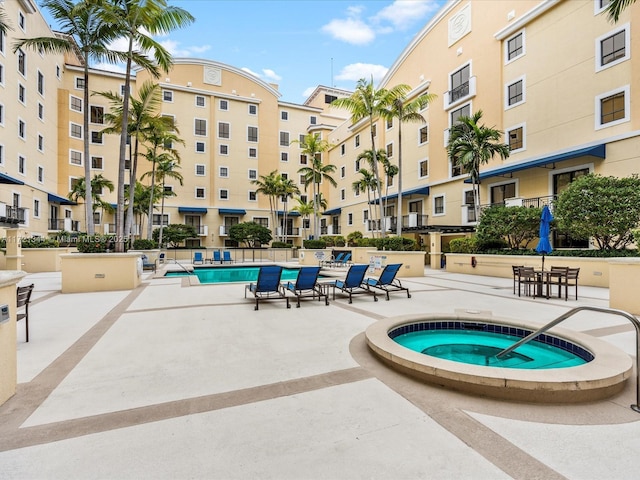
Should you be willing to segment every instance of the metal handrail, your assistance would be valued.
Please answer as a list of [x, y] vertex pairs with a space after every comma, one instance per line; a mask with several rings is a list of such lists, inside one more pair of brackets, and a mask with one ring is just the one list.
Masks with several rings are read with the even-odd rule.
[[505, 355], [511, 352], [520, 346], [529, 342], [541, 334], [582, 310], [587, 310], [618, 315], [625, 317], [634, 325], [636, 332], [636, 404], [633, 404], [629, 407], [640, 414], [640, 321], [635, 317], [629, 313], [621, 310], [602, 307], [586, 306], [581, 306], [574, 308], [563, 314], [534, 332], [523, 338], [511, 346], [503, 350], [496, 355], [496, 358], [500, 358]]

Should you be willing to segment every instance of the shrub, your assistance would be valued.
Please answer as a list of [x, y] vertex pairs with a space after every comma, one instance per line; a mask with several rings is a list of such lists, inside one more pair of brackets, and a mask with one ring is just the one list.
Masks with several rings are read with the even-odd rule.
[[482, 250], [490, 248], [498, 248], [502, 245], [507, 245], [512, 249], [522, 248], [538, 236], [541, 212], [541, 208], [517, 207], [509, 207], [498, 205], [483, 209], [477, 231], [478, 248]]
[[358, 239], [359, 240], [363, 238], [363, 233], [359, 231], [355, 231], [348, 234], [347, 239], [347, 244], [350, 246], [357, 246]]
[[311, 249], [322, 249], [326, 248], [327, 245], [325, 241], [321, 239], [315, 240], [316, 239], [312, 240], [304, 240], [303, 243], [304, 248]]
[[355, 245], [359, 247], [366, 247], [375, 246], [373, 242], [374, 242], [374, 239], [369, 238], [365, 237], [366, 238], [357, 238], [355, 242]]
[[106, 253], [111, 246], [112, 242], [112, 238], [108, 236], [98, 235], [92, 236], [84, 236], [79, 238], [77, 244], [76, 243], [77, 248], [80, 253]]
[[394, 236], [389, 236], [389, 237], [374, 239], [371, 240], [371, 245], [375, 246], [378, 250], [399, 251], [412, 251], [417, 249], [417, 245], [415, 240], [402, 237]]
[[136, 239], [133, 243], [133, 249], [140, 250], [147, 250], [159, 248], [157, 242], [149, 239]]
[[473, 237], [469, 237], [457, 238], [453, 239], [449, 242], [450, 252], [453, 253], [477, 253], [478, 251], [477, 239], [474, 235]]
[[279, 241], [273, 241], [271, 244], [271, 248], [293, 248], [293, 246], [291, 243], [287, 243]]
[[326, 243], [327, 247], [344, 247], [346, 244], [345, 238], [342, 236], [323, 236], [322, 241], [323, 239]]

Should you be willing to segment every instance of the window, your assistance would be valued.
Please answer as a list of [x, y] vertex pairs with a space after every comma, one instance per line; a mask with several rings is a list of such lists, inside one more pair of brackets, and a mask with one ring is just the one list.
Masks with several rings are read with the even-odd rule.
[[218, 138], [226, 138], [226, 139], [230, 138], [230, 124], [225, 122], [219, 122], [218, 125]]
[[419, 162], [419, 176], [420, 178], [427, 177], [429, 174], [429, 161], [427, 160], [423, 160]]
[[630, 42], [629, 24], [627, 23], [618, 30], [612, 33], [611, 32], [596, 39], [596, 71], [616, 65], [626, 60], [630, 57]]
[[96, 131], [91, 131], [91, 143], [96, 144], [103, 144], [103, 136], [102, 132]]
[[169, 225], [169, 218], [168, 214], [153, 214], [152, 221], [154, 226], [155, 225]]
[[450, 78], [451, 85], [451, 89], [449, 93], [449, 104], [453, 103], [462, 98], [468, 96], [470, 92], [469, 88], [470, 74], [470, 65], [465, 65], [465, 66], [453, 73]]
[[281, 152], [281, 161], [284, 162], [288, 162], [288, 153], [286, 152]]
[[507, 131], [507, 138], [510, 151], [514, 151], [524, 149], [524, 126], [517, 126]]
[[103, 157], [96, 156], [92, 156], [91, 159], [91, 168], [93, 169], [97, 169], [101, 170], [104, 168], [103, 161]]
[[205, 188], [200, 187], [196, 187], [195, 192], [195, 197], [199, 199], [204, 199], [205, 197]]
[[6, 34], [4, 32], [0, 32], [0, 53], [5, 53], [6, 38]]
[[386, 129], [388, 130], [392, 128], [393, 126], [393, 120], [391, 119], [387, 119], [386, 122]]
[[18, 67], [18, 71], [23, 77], [26, 76], [26, 56], [25, 52], [21, 49], [18, 49], [16, 53], [18, 62], [17, 69]]
[[194, 133], [195, 135], [204, 136], [207, 134], [207, 121], [204, 119], [195, 119], [194, 122]]
[[360, 185], [359, 183], [355, 183], [353, 184], [354, 196], [356, 196], [356, 197], [360, 195]]
[[195, 167], [195, 175], [198, 176], [204, 176], [205, 174], [205, 165], [201, 164], [196, 164]]
[[510, 107], [525, 102], [524, 79], [522, 78], [507, 86], [506, 95], [506, 105]]
[[0, 165], [4, 165], [4, 145], [0, 145]]
[[4, 84], [4, 66], [0, 64], [0, 85]]
[[310, 124], [312, 125], [316, 125], [317, 123], [317, 117], [315, 116], [310, 116]]
[[220, 189], [219, 192], [219, 199], [223, 200], [227, 200], [228, 198], [228, 190], [224, 189]]
[[162, 114], [161, 117], [164, 123], [165, 121], [167, 125], [173, 129], [174, 129], [175, 125], [175, 116], [170, 114]]
[[363, 210], [362, 213], [363, 223], [367, 223], [369, 218], [369, 211], [367, 210]]
[[44, 169], [42, 166], [38, 166], [37, 169], [37, 180], [39, 183], [43, 183], [44, 181]]
[[219, 166], [219, 176], [223, 178], [228, 178], [229, 176], [229, 171], [228, 167], [221, 166], [220, 168]]
[[200, 95], [196, 95], [195, 99], [195, 103], [196, 107], [205, 107], [206, 103], [205, 102], [205, 97]]
[[220, 155], [228, 155], [229, 149], [228, 145], [224, 144], [220, 144], [222, 145], [219, 145], [219, 151]]
[[289, 146], [290, 143], [289, 138], [289, 132], [283, 132], [281, 131], [279, 135], [280, 139], [280, 145], [283, 146]]
[[490, 198], [491, 204], [504, 204], [505, 199], [514, 198], [516, 195], [516, 183], [514, 182], [499, 185], [491, 186], [490, 191]]
[[286, 111], [281, 111], [281, 120], [286, 121], [288, 120], [288, 112]]
[[306, 143], [305, 138], [306, 138], [304, 134], [299, 134], [298, 145], [299, 143], [299, 148], [301, 148], [302, 149]]
[[299, 160], [300, 164], [305, 165], [307, 164], [307, 156], [303, 154], [301, 154]]
[[386, 147], [387, 158], [391, 158], [393, 155], [393, 143], [388, 143]]
[[37, 73], [37, 90], [40, 95], [44, 95], [44, 75], [39, 70]]
[[252, 221], [263, 227], [268, 228], [269, 228], [269, 221], [268, 217], [254, 217]]
[[360, 146], [360, 136], [359, 134], [355, 136], [354, 141], [354, 147], [357, 148]]
[[74, 96], [70, 96], [70, 109], [78, 112], [82, 112], [82, 108], [83, 100], [80, 98]]
[[506, 59], [507, 63], [521, 56], [525, 53], [524, 32], [520, 32], [506, 41]]
[[70, 163], [74, 165], [78, 165], [78, 166], [82, 165], [82, 152], [78, 151], [71, 150], [70, 153]]
[[173, 186], [167, 185], [165, 185], [164, 188], [164, 192], [168, 194], [171, 194], [173, 191]]
[[75, 88], [78, 90], [83, 90], [85, 85], [84, 78], [82, 77], [76, 77], [75, 80]]
[[347, 218], [347, 224], [349, 225], [353, 225], [353, 213], [348, 213]]
[[346, 147], [345, 144], [342, 144], [341, 147], [341, 155], [345, 155], [346, 151]]
[[612, 126], [625, 122], [629, 120], [629, 87], [627, 86], [620, 91], [609, 92], [596, 98], [596, 108], [597, 112], [596, 125], [596, 129]]
[[97, 225], [101, 224], [101, 216], [99, 211], [95, 211], [94, 213], [93, 211], [93, 216], [94, 224], [98, 224]]
[[219, 102], [219, 109], [222, 110], [227, 111], [228, 109], [228, 101], [226, 100], [222, 100], [222, 98]]
[[18, 157], [18, 171], [19, 173], [24, 175], [26, 171], [26, 159], [24, 156], [20, 155]]
[[255, 169], [249, 169], [248, 172], [248, 178], [251, 180], [256, 180], [257, 178], [257, 170]]
[[257, 195], [255, 191], [249, 191], [248, 194], [248, 200], [251, 201], [257, 201]]
[[26, 139], [26, 124], [22, 119], [18, 120], [18, 132], [19, 138], [24, 139], [22, 140]]
[[44, 137], [40, 134], [38, 134], [38, 145], [37, 147], [40, 152], [43, 152], [44, 150]]
[[59, 65], [56, 65], [56, 76], [59, 80], [61, 77], [61, 69]]
[[21, 30], [25, 31], [26, 25], [25, 21], [25, 17], [23, 13], [22, 12], [18, 12], [18, 24]]
[[433, 207], [434, 211], [434, 215], [444, 215], [445, 211], [445, 201], [444, 203], [445, 198], [442, 194], [441, 196], [438, 196], [434, 197], [434, 203]]
[[44, 105], [40, 103], [38, 103], [38, 117], [40, 120], [44, 120]]
[[173, 92], [169, 90], [163, 90], [162, 93], [164, 102], [173, 102]]
[[419, 143], [420, 145], [424, 144], [428, 142], [428, 126], [425, 126], [419, 129]]
[[248, 111], [249, 115], [257, 115], [258, 106], [254, 104], [249, 104], [248, 107]]
[[346, 168], [345, 166], [341, 166], [340, 170], [341, 178], [345, 178], [346, 176]]
[[4, 125], [4, 105], [0, 104], [0, 125]]
[[104, 107], [100, 106], [93, 106], [93, 104], [90, 108], [90, 122], [96, 124], [104, 124]]
[[343, 187], [340, 191], [340, 197], [343, 202], [346, 198], [346, 191]]
[[195, 145], [195, 149], [196, 153], [204, 153], [205, 151], [205, 143], [203, 142], [196, 142]]
[[81, 179], [81, 177], [69, 177], [69, 189], [70, 191], [75, 189], [76, 186]]
[[34, 199], [33, 206], [34, 217], [36, 218], [40, 217], [40, 202], [38, 199]]
[[467, 104], [457, 109], [452, 111], [450, 115], [451, 119], [451, 125], [458, 123], [458, 118], [462, 116], [470, 116], [470, 113], [471, 109], [470, 104]]
[[[306, 181], [306, 176], [302, 174], [299, 177], [299, 182], [297, 182], [301, 185], [304, 185]], [[304, 196], [306, 199], [306, 195], [301, 195], [300, 197], [301, 201]], [[305, 201], [306, 203], [306, 200]]]
[[82, 126], [71, 122], [70, 127], [70, 136], [76, 138], [81, 139], [82, 137]]
[[360, 159], [357, 159], [354, 164], [355, 168], [355, 172], [359, 172], [360, 168], [360, 163], [361, 163]]
[[[120, 94], [123, 98], [125, 94], [126, 89], [125, 91], [126, 86], [125, 84], [121, 84], [120, 87]], [[131, 94], [131, 85], [129, 88], [129, 94]]]
[[257, 158], [257, 149], [253, 147], [251, 147], [250, 149], [249, 147], [248, 154], [249, 158]]
[[251, 126], [247, 126], [247, 141], [252, 142], [257, 142], [258, 140], [258, 127]]
[[325, 104], [329, 104], [336, 100], [337, 100], [338, 97], [333, 95], [325, 94]]
[[25, 87], [21, 84], [19, 84], [18, 87], [19, 93], [18, 98], [20, 102], [24, 104], [26, 100], [26, 91]]

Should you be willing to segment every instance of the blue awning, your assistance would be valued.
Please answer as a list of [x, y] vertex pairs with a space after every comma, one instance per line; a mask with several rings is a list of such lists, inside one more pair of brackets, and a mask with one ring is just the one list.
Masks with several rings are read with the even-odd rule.
[[[300, 216], [300, 213], [297, 211], [289, 211], [288, 213], [287, 211], [287, 216], [294, 217]], [[286, 211], [277, 211], [277, 214], [280, 216], [284, 216], [285, 212]]]
[[[414, 195], [429, 195], [430, 190], [430, 186], [422, 186], [413, 189], [407, 190], [402, 192], [403, 198], [407, 196]], [[398, 193], [396, 193], [383, 197], [383, 201], [388, 200], [396, 199], [398, 197]], [[379, 204], [377, 199], [370, 202], [372, 204]]]
[[[491, 170], [480, 172], [479, 177], [480, 180], [493, 177], [508, 175], [520, 171], [538, 167], [544, 167], [549, 164], [555, 163], [585, 156], [590, 156], [603, 159], [606, 158], [606, 144], [600, 144], [594, 146], [582, 148], [529, 161], [521, 162], [516, 163]], [[470, 178], [464, 181], [470, 183]]]
[[58, 196], [54, 194], [50, 193], [48, 193], [48, 202], [53, 203], [58, 203], [62, 205], [77, 205], [77, 203], [68, 199], [68, 198]]
[[178, 209], [179, 213], [189, 213], [206, 214], [207, 212], [207, 208], [205, 207], [179, 207]]
[[337, 215], [341, 213], [341, 209], [340, 207], [329, 210], [327, 210], [322, 214], [325, 215]]
[[0, 173], [0, 183], [5, 184], [24, 185], [24, 182], [20, 180], [14, 178], [2, 173]]
[[246, 214], [246, 210], [242, 209], [231, 209], [219, 208], [219, 214], [224, 215], [244, 215]]

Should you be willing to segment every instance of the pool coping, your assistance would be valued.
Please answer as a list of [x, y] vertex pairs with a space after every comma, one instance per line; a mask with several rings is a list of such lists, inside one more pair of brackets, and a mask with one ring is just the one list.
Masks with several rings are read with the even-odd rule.
[[404, 325], [418, 322], [439, 321], [458, 321], [477, 322], [482, 321], [532, 330], [540, 327], [518, 319], [496, 317], [487, 312], [465, 313], [453, 313], [421, 315], [404, 315], [381, 320], [368, 327], [365, 333], [367, 345], [379, 358], [394, 369], [425, 381], [459, 391], [508, 400], [527, 401], [538, 403], [576, 403], [598, 400], [612, 396], [621, 391], [633, 372], [633, 362], [629, 355], [606, 342], [585, 334], [557, 327], [552, 328], [547, 334], [565, 339], [590, 351], [595, 357], [593, 361], [582, 365], [559, 369], [530, 370], [488, 367], [456, 362], [429, 356], [403, 347], [389, 337], [389, 332]]

